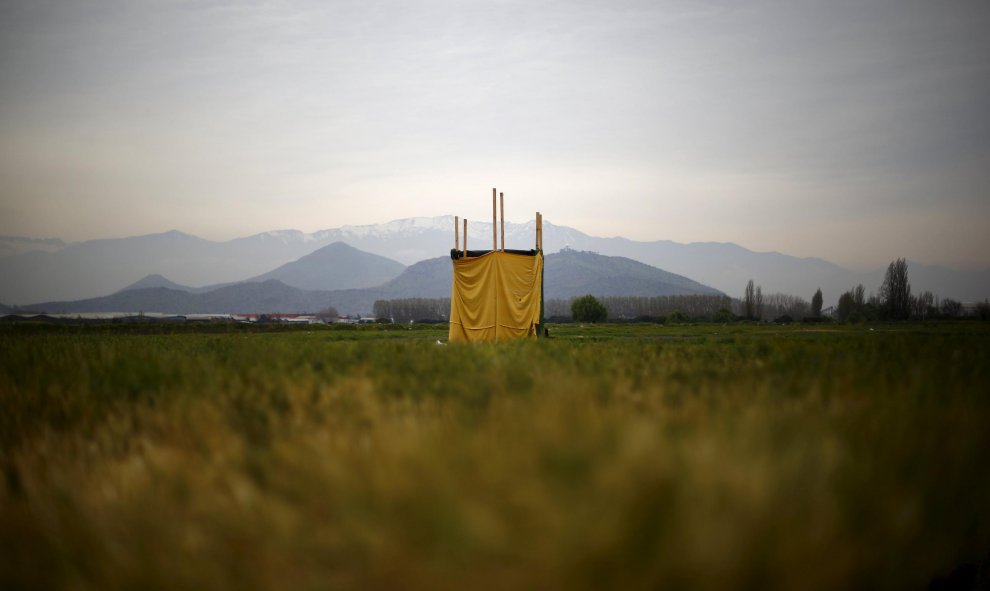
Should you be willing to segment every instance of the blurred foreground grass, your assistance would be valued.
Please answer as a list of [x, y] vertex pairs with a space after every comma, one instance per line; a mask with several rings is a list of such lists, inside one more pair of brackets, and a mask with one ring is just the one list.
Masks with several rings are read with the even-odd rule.
[[597, 589], [601, 588], [754, 589], [922, 588], [962, 563], [986, 564], [990, 543], [990, 332], [983, 324], [824, 329], [705, 325], [685, 327], [631, 326], [553, 326], [554, 340], [479, 346], [444, 346], [445, 329], [151, 334], [89, 329], [0, 327], [0, 588], [145, 589]]

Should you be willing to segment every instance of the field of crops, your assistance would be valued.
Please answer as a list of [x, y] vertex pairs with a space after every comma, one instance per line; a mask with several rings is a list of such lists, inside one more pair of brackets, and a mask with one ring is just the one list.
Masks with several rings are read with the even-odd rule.
[[95, 589], [810, 589], [920, 589], [962, 578], [990, 582], [990, 326], [976, 322], [955, 324], [848, 326], [554, 326], [550, 340], [475, 346], [445, 345], [445, 326], [265, 331], [228, 327], [180, 328], [18, 325], [0, 327], [0, 588]]

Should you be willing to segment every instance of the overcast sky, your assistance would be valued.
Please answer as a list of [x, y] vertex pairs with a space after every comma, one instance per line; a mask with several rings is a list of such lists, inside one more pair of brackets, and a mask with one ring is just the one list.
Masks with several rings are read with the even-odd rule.
[[600, 236], [620, 235], [641, 240], [732, 241], [749, 248], [820, 257], [858, 269], [884, 265], [895, 257], [967, 268], [990, 267], [990, 4], [984, 0], [656, 1], [341, 1], [7, 0], [0, 4], [0, 234], [80, 240], [179, 230], [216, 240], [276, 229], [319, 229], [446, 213], [487, 220], [492, 186], [507, 192], [507, 218], [525, 222], [539, 209], [548, 220]]

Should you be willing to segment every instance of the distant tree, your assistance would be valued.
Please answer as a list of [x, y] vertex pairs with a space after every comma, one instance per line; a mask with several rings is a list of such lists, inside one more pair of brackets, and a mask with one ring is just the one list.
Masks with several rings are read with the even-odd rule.
[[880, 306], [885, 318], [892, 320], [904, 320], [909, 318], [911, 312], [910, 303], [911, 289], [908, 280], [908, 272], [906, 260], [901, 258], [890, 263], [880, 290]]
[[810, 316], [810, 305], [807, 301], [800, 297], [787, 294], [775, 293], [771, 294], [762, 294], [762, 318], [777, 318], [783, 316], [789, 316], [793, 318], [802, 318]]
[[854, 312], [853, 320], [860, 321], [871, 321], [881, 319], [884, 315], [880, 298], [876, 295], [872, 293], [866, 299], [864, 304]]
[[761, 286], [756, 286], [754, 297], [754, 307], [755, 317], [758, 321], [763, 319], [764, 305], [764, 301]]
[[747, 284], [744, 292], [743, 309], [743, 314], [746, 320], [752, 320], [755, 316], [755, 294], [754, 283], [752, 279], [750, 279]]
[[601, 302], [593, 296], [589, 294], [575, 299], [571, 305], [572, 318], [576, 321], [581, 322], [589, 322], [594, 323], [604, 321], [608, 315], [607, 310]]
[[911, 298], [912, 317], [923, 320], [934, 314], [937, 311], [935, 307], [935, 295], [930, 291], [924, 291], [916, 296]]
[[985, 321], [990, 320], [990, 300], [985, 299], [985, 301], [977, 305], [976, 310], [976, 316], [981, 320]]
[[735, 318], [731, 311], [728, 308], [722, 307], [713, 315], [712, 319], [714, 322], [723, 323], [733, 322]]
[[856, 307], [853, 292], [844, 292], [839, 298], [836, 313], [837, 317], [840, 322], [845, 322], [850, 319]]
[[332, 306], [327, 306], [327, 307], [319, 311], [316, 315], [321, 321], [326, 322], [331, 322], [337, 320], [340, 316], [337, 310]]
[[853, 298], [853, 302], [856, 306], [860, 308], [866, 304], [865, 292], [865, 288], [862, 284], [858, 284], [851, 292]]
[[857, 322], [876, 318], [876, 310], [879, 302], [872, 294], [868, 302], [865, 293], [865, 289], [862, 284], [858, 284], [856, 287], [840, 295], [835, 312], [837, 319], [841, 322]]
[[820, 318], [823, 302], [823, 297], [822, 292], [819, 287], [812, 298], [811, 303], [811, 313], [812, 317], [816, 318]]
[[376, 300], [373, 305], [373, 315], [377, 318], [387, 318], [391, 320], [393, 318], [391, 302], [388, 300]]
[[962, 316], [963, 307], [961, 302], [948, 298], [942, 301], [942, 316], [948, 318], [957, 318]]

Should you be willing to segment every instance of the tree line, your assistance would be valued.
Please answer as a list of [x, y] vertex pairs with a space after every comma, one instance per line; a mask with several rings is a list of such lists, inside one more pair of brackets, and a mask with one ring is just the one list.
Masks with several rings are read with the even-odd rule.
[[[920, 320], [963, 317], [966, 312], [961, 302], [948, 298], [941, 299], [928, 290], [914, 295], [911, 291], [906, 260], [901, 258], [890, 263], [878, 293], [867, 295], [864, 286], [860, 284], [841, 294], [835, 307], [823, 311], [823, 293], [819, 287], [809, 301], [801, 297], [782, 293], [764, 294], [760, 286], [749, 280], [740, 300], [723, 295], [615, 296], [596, 297], [592, 295], [566, 299], [547, 299], [544, 303], [544, 317], [553, 323], [572, 320], [596, 322], [608, 319], [616, 321], [706, 321], [725, 322], [739, 320], [788, 322], [836, 320], [843, 322], [886, 320]], [[377, 300], [374, 304], [374, 317], [395, 322], [425, 321], [440, 322], [449, 320], [450, 298], [404, 298], [388, 300]], [[976, 307], [973, 315], [984, 320], [990, 320], [990, 302], [985, 301]]]
[[[675, 314], [684, 319], [701, 320], [711, 320], [719, 317], [732, 316], [733, 303], [731, 297], [715, 295], [671, 295], [646, 297], [632, 296], [608, 296], [595, 298], [604, 308], [607, 313], [607, 318], [614, 320], [641, 320], [646, 321], [661, 320]], [[560, 299], [549, 299], [544, 301], [544, 315], [549, 321], [583, 320], [580, 313], [576, 315], [572, 308], [575, 303], [579, 303], [579, 310], [590, 309], [591, 304], [583, 299], [590, 296], [582, 296], [582, 298]]]
[[[941, 299], [930, 291], [912, 294], [906, 259], [900, 258], [889, 264], [882, 283], [877, 293], [867, 295], [864, 286], [860, 284], [841, 294], [831, 316], [840, 322], [916, 320], [961, 318], [967, 314], [962, 302], [948, 298]], [[774, 305], [767, 306], [766, 299], [761, 294], [761, 289], [750, 280], [745, 288], [742, 303], [742, 317], [754, 320], [770, 320], [782, 317], [822, 319], [822, 294], [819, 288], [815, 293], [809, 306], [803, 299], [790, 296], [779, 296], [774, 299]], [[973, 315], [984, 320], [990, 319], [990, 302], [985, 301], [977, 305]]]
[[[901, 258], [890, 263], [878, 293], [866, 296], [864, 287], [860, 284], [840, 296], [836, 309], [836, 318], [841, 321], [896, 320], [904, 320], [951, 319], [965, 316], [966, 312], [962, 303], [949, 297], [943, 299], [927, 290], [917, 294], [912, 293], [905, 259]], [[985, 301], [977, 305], [974, 316], [984, 320], [990, 319], [990, 302]]]
[[[701, 295], [679, 295], [675, 296], [635, 297], [611, 296], [596, 298], [594, 303], [582, 298], [550, 299], [544, 301], [544, 317], [552, 321], [567, 321], [573, 318], [572, 306], [576, 301], [582, 311], [599, 320], [599, 313], [596, 304], [603, 306], [605, 317], [615, 320], [642, 320], [649, 321], [662, 320], [671, 315], [684, 320], [732, 320], [734, 303], [729, 296]], [[404, 298], [400, 299], [375, 300], [372, 314], [378, 319], [394, 322], [445, 321], [449, 320], [450, 298]]]
[[373, 314], [376, 318], [388, 320], [392, 322], [440, 322], [449, 320], [450, 304], [450, 298], [400, 298], [402, 299], [376, 300], [373, 306]]

